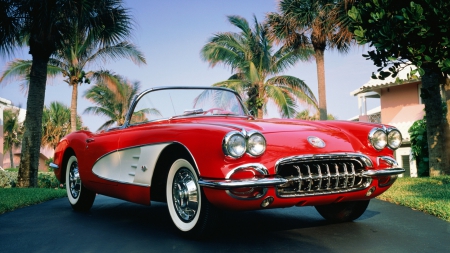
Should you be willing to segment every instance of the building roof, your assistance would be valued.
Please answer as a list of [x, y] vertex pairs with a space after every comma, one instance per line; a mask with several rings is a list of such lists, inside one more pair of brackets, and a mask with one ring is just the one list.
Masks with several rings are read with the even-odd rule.
[[411, 77], [410, 72], [417, 68], [413, 65], [405, 67], [399, 71], [398, 75], [394, 78], [390, 76], [383, 80], [377, 79], [371, 79], [365, 84], [361, 87], [351, 92], [350, 91], [350, 95], [355, 96], [359, 94], [364, 93], [370, 92], [384, 88], [401, 85], [411, 83], [420, 82], [420, 77], [416, 75], [412, 76]]

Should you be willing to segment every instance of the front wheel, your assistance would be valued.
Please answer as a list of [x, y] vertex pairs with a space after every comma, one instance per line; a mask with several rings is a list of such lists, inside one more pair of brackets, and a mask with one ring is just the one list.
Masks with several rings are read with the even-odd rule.
[[203, 237], [212, 227], [216, 219], [216, 213], [214, 208], [206, 198], [199, 185], [197, 174], [192, 165], [187, 160], [179, 159], [172, 164], [168, 174], [166, 189], [166, 193], [168, 209], [172, 220], [175, 226], [181, 231], [183, 235], [194, 238]]
[[322, 217], [330, 221], [335, 222], [345, 222], [352, 221], [360, 217], [364, 213], [368, 206], [370, 200], [365, 200], [361, 201], [357, 201], [345, 202], [336, 203], [325, 205], [315, 206], [316, 209]]
[[72, 207], [75, 211], [87, 211], [91, 208], [96, 196], [96, 193], [91, 191], [83, 186], [80, 178], [78, 164], [76, 156], [71, 156], [68, 161], [66, 169], [66, 189], [68, 198], [70, 203]]

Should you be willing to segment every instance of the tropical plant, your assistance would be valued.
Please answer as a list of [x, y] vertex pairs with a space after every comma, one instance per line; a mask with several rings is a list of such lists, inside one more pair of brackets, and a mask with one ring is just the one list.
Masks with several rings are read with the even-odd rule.
[[412, 126], [410, 127], [408, 131], [410, 135], [411, 145], [411, 150], [412, 156], [416, 161], [418, 177], [429, 176], [429, 158], [427, 137], [426, 124], [426, 119], [422, 119], [414, 122]]
[[228, 80], [222, 81], [214, 84], [214, 86], [226, 87], [234, 90], [240, 93], [246, 100], [247, 105], [250, 110], [257, 114], [257, 118], [262, 118], [266, 108], [268, 100], [272, 100], [278, 108], [282, 117], [290, 118], [294, 117], [297, 107], [297, 101], [317, 108], [316, 98], [313, 93], [307, 85], [300, 79], [292, 76], [284, 75], [277, 75], [300, 60], [307, 60], [312, 53], [308, 48], [295, 50], [283, 47], [274, 52], [273, 41], [268, 37], [266, 24], [259, 24], [255, 16], [254, 19], [255, 24], [253, 30], [249, 25], [246, 19], [238, 16], [228, 16], [229, 22], [241, 30], [239, 33], [229, 32], [219, 33], [209, 39], [208, 43], [201, 49], [201, 55], [204, 60], [209, 62], [212, 67], [220, 63], [230, 67], [234, 73]]
[[444, 110], [441, 104], [441, 88], [445, 81], [445, 76], [450, 74], [450, 14], [448, 10], [450, 6], [450, 2], [446, 0], [425, 0], [405, 1], [383, 0], [366, 0], [362, 1], [355, 1], [348, 14], [352, 21], [351, 27], [354, 32], [356, 40], [361, 44], [370, 43], [371, 49], [365, 57], [371, 59], [380, 70], [380, 79], [390, 76], [396, 76], [401, 66], [411, 64], [417, 66], [417, 70], [411, 71], [420, 73], [422, 82], [421, 95], [425, 105], [430, 172], [430, 176], [436, 176], [450, 173], [450, 160], [448, 156], [450, 147], [445, 145], [444, 125], [445, 121]]
[[[320, 120], [320, 116], [318, 112], [315, 114], [311, 114], [310, 110], [306, 109], [297, 113], [295, 116], [296, 119], [309, 120]], [[335, 120], [338, 118], [331, 114], [328, 114], [327, 116], [327, 120]]]
[[42, 115], [44, 105], [48, 63], [51, 55], [63, 48], [70, 42], [74, 24], [78, 27], [77, 34], [82, 35], [90, 34], [92, 41], [99, 41], [101, 46], [114, 45], [130, 35], [132, 24], [128, 11], [122, 5], [122, 0], [98, 0], [86, 1], [64, 0], [0, 0], [0, 54], [11, 55], [17, 47], [27, 44], [32, 58], [32, 63], [30, 71], [30, 83], [27, 101], [25, 128], [22, 144], [18, 183], [18, 187], [36, 187], [40, 148], [41, 136]]
[[[133, 99], [139, 92], [140, 88], [139, 82], [131, 82], [120, 76], [107, 71], [103, 71], [95, 74], [93, 77], [98, 83], [85, 91], [84, 96], [96, 105], [86, 108], [84, 112], [107, 117], [108, 119], [105, 123], [100, 126], [98, 130], [106, 129], [114, 124], [119, 126], [124, 124], [126, 115]], [[130, 123], [137, 121], [143, 121], [144, 114], [147, 113], [156, 115], [160, 115], [159, 111], [155, 109], [149, 108], [134, 113]]]
[[10, 157], [10, 167], [14, 169], [13, 149], [20, 147], [23, 131], [23, 127], [19, 120], [19, 109], [7, 109], [3, 111], [3, 152], [9, 151]]
[[[71, 121], [70, 132], [77, 131], [76, 122], [77, 108], [78, 86], [84, 83], [90, 83], [90, 79], [96, 71], [87, 71], [87, 67], [91, 64], [100, 61], [106, 62], [108, 60], [117, 60], [121, 58], [129, 59], [136, 64], [146, 63], [143, 53], [138, 50], [136, 46], [126, 41], [121, 42], [114, 45], [102, 45], [100, 41], [94, 40], [94, 36], [89, 33], [94, 31], [88, 31], [89, 34], [77, 34], [78, 27], [74, 26], [70, 38], [65, 41], [66, 45], [57, 51], [49, 60], [47, 71], [47, 77], [54, 77], [61, 73], [65, 79], [63, 80], [72, 87], [71, 108]], [[22, 60], [18, 59], [8, 63], [7, 67], [0, 78], [0, 83], [5, 80], [12, 79], [21, 79], [26, 81], [21, 84], [23, 90], [27, 91], [29, 84], [29, 75], [32, 63], [32, 60]]]
[[272, 12], [267, 15], [267, 21], [269, 25], [271, 36], [288, 47], [296, 49], [313, 47], [317, 68], [319, 103], [320, 120], [327, 120], [326, 87], [325, 79], [324, 52], [328, 49], [335, 49], [339, 52], [344, 53], [348, 52], [350, 46], [352, 41], [352, 35], [342, 21], [340, 17], [342, 6], [341, 1], [331, 0], [281, 0], [279, 3], [279, 13]]
[[[70, 133], [71, 119], [71, 109], [60, 102], [55, 101], [50, 103], [49, 107], [44, 106], [43, 116], [42, 133], [42, 137], [41, 146], [46, 146], [55, 149], [61, 138]], [[77, 115], [77, 120], [76, 125], [78, 130], [82, 129], [82, 124], [80, 116]]]

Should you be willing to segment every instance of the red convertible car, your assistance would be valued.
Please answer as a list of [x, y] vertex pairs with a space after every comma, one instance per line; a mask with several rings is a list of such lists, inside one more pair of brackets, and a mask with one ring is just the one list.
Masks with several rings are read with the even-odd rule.
[[56, 149], [53, 166], [58, 181], [65, 183], [70, 204], [76, 211], [86, 211], [90, 209], [97, 193], [141, 204], [150, 205], [152, 201], [166, 202], [173, 223], [184, 235], [201, 236], [212, 228], [219, 209], [238, 210], [249, 210], [299, 206], [313, 206], [325, 219], [338, 222], [355, 220], [365, 212], [370, 200], [386, 191], [405, 169], [399, 168], [392, 152], [401, 145], [402, 137], [396, 128], [387, 125], [342, 121], [307, 121], [287, 119], [256, 119], [246, 110], [238, 94], [229, 89], [210, 87], [159, 87], [146, 90], [134, 98], [123, 125], [99, 132], [81, 131], [71, 133], [61, 140]]

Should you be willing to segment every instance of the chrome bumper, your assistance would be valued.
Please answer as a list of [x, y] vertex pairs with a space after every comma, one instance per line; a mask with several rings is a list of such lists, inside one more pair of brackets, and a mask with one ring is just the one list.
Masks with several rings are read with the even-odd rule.
[[263, 187], [274, 186], [286, 183], [288, 182], [288, 180], [283, 178], [261, 178], [261, 179], [239, 180], [208, 180], [200, 179], [198, 183], [199, 183], [200, 186], [213, 188], [224, 189], [228, 189], [246, 187]]
[[[283, 178], [262, 178], [260, 179], [236, 180], [214, 180], [200, 179], [198, 182], [200, 186], [219, 189], [228, 189], [246, 187], [264, 187], [275, 186], [287, 183], [291, 180]], [[388, 168], [390, 169], [378, 170], [369, 170], [361, 172], [361, 176], [366, 177], [374, 177], [389, 176], [401, 174], [405, 172], [405, 170], [401, 168]]]
[[388, 176], [401, 174], [405, 172], [405, 169], [401, 168], [389, 168], [391, 169], [377, 170], [371, 170], [363, 171], [362, 174], [364, 176], [371, 177]]
[[58, 165], [54, 163], [50, 163], [49, 166], [50, 167], [54, 169], [55, 170], [59, 169], [59, 166]]

